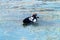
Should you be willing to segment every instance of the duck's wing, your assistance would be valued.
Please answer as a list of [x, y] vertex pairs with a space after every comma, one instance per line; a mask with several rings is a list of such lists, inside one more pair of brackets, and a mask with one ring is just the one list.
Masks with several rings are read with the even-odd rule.
[[33, 17], [30, 17], [29, 20], [32, 21], [33, 21]]

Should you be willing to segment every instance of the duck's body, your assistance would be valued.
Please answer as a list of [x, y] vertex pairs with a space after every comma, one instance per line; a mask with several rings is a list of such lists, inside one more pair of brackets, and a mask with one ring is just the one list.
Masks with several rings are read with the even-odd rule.
[[24, 24], [28, 24], [32, 22], [32, 21], [29, 20], [29, 17], [28, 17], [24, 19], [23, 22]]
[[23, 24], [27, 24], [34, 23], [38, 20], [37, 19], [36, 15], [33, 15], [33, 16], [25, 18], [23, 21]]

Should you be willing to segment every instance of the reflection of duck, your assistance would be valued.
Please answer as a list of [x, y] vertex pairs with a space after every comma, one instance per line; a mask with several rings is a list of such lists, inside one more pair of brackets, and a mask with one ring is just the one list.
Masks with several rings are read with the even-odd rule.
[[23, 24], [27, 24], [34, 23], [38, 20], [36, 19], [40, 17], [37, 17], [37, 14], [34, 14], [30, 17], [28, 17], [23, 20]]

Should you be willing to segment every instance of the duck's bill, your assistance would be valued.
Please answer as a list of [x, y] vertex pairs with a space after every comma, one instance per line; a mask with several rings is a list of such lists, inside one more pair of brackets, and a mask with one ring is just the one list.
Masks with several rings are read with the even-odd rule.
[[38, 16], [37, 18], [39, 18]]

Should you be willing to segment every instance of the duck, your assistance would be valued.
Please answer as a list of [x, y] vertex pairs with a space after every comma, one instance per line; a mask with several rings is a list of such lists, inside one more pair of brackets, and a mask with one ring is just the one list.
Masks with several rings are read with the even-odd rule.
[[37, 18], [40, 18], [36, 16], [38, 15], [36, 14], [31, 15], [33, 16], [27, 17], [23, 20], [23, 24], [27, 24], [36, 23], [37, 22]]

